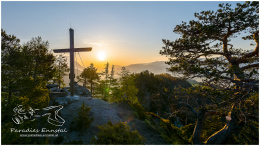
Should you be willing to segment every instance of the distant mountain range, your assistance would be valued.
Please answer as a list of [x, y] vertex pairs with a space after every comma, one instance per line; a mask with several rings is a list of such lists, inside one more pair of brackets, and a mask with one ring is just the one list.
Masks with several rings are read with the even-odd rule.
[[[158, 61], [154, 62], [148, 63], [132, 64], [124, 67], [132, 73], [139, 73], [143, 71], [147, 70], [155, 74], [167, 73], [171, 73], [169, 72], [167, 72], [166, 68], [169, 68], [169, 65], [165, 64], [165, 61]], [[75, 64], [75, 76], [77, 76], [81, 74], [84, 69], [83, 65], [82, 67], [77, 61]], [[123, 66], [118, 65], [114, 65], [115, 69], [115, 77], [119, 76], [118, 75], [121, 71], [121, 69]], [[69, 81], [70, 83], [69, 77], [68, 75], [64, 77], [64, 79], [66, 86], [69, 86]], [[104, 67], [100, 68], [98, 68], [99, 73], [100, 72], [104, 70]], [[112, 65], [110, 65], [109, 70], [110, 71], [111, 71]], [[69, 63], [68, 64], [69, 66]]]

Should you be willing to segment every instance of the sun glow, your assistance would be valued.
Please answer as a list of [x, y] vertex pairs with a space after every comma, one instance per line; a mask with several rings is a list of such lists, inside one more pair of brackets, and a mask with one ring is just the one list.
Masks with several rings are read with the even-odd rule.
[[97, 55], [97, 56], [100, 61], [104, 61], [106, 57], [106, 56], [105, 52], [99, 52]]

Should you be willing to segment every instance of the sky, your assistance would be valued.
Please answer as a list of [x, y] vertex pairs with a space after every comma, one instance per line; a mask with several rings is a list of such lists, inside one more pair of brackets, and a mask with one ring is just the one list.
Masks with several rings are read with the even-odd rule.
[[[79, 52], [84, 64], [78, 61], [81, 65], [88, 66], [92, 63], [96, 66], [103, 66], [107, 61], [111, 64], [126, 66], [131, 64], [146, 63], [158, 61], [167, 61], [167, 56], [162, 56], [158, 53], [164, 45], [161, 39], [167, 39], [172, 41], [178, 38], [178, 34], [172, 33], [175, 26], [182, 23], [182, 21], [187, 22], [195, 19], [194, 13], [209, 10], [218, 10], [218, 4], [227, 2], [235, 6], [236, 1], [158, 1], [114, 1], [110, 2], [104, 1], [76, 1], [78, 2], [66, 1], [1, 1], [1, 28], [5, 30], [7, 34], [12, 34], [21, 40], [21, 44], [25, 43], [35, 37], [40, 36], [45, 40], [49, 42], [49, 49], [58, 49], [69, 48], [69, 28], [74, 29], [74, 47], [92, 47], [92, 52]], [[245, 48], [249, 48], [249, 43], [242, 42], [238, 40], [234, 40], [236, 42], [234, 47]], [[78, 54], [76, 59], [79, 59]], [[245, 3], [241, 1], [239, 3]]]

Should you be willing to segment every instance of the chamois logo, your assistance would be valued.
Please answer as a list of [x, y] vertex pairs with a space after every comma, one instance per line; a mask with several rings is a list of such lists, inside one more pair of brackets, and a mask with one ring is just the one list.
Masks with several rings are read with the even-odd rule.
[[[40, 111], [40, 109], [34, 109], [33, 109], [30, 107], [26, 110], [24, 106], [22, 105], [17, 105], [13, 110], [15, 114], [14, 114], [12, 119], [14, 123], [19, 124], [21, 124], [25, 122], [23, 121], [30, 120], [28, 121], [33, 121], [38, 117], [48, 116], [47, 121], [49, 123], [56, 126], [62, 126], [65, 122], [65, 121], [62, 117], [58, 115], [58, 112], [64, 107], [61, 105], [55, 106], [51, 106], [43, 108], [41, 110], [45, 111], [47, 112], [41, 115], [40, 115], [35, 111]], [[55, 110], [53, 115], [50, 110]]]

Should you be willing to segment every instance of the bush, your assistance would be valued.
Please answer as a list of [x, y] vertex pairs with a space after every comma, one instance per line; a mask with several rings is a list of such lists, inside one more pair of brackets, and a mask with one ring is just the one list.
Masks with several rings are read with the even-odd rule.
[[11, 132], [10, 128], [21, 129], [26, 129], [29, 127], [32, 129], [37, 129], [37, 124], [36, 120], [34, 121], [26, 121], [22, 124], [14, 124], [14, 122], [10, 122], [6, 124], [1, 126], [1, 144], [4, 145], [18, 145], [39, 144], [49, 144], [48, 140], [46, 138], [36, 137], [20, 137], [20, 134], [32, 134], [29, 132], [22, 133], [16, 132]]
[[98, 127], [100, 130], [99, 134], [91, 139], [91, 144], [99, 144], [97, 145], [106, 144], [121, 144], [119, 145], [128, 144], [134, 145], [139, 144], [144, 144], [144, 138], [141, 136], [139, 134], [136, 130], [134, 131], [130, 131], [130, 128], [127, 124], [126, 126], [126, 122], [120, 122], [113, 125], [109, 120], [108, 124], [106, 124], [102, 126], [98, 126]]
[[81, 140], [76, 141], [78, 140], [76, 140], [72, 140], [74, 141], [71, 141], [63, 144], [68, 145], [82, 145], [83, 143], [83, 141]]
[[166, 119], [163, 119], [161, 118], [160, 126], [162, 127], [164, 131], [161, 133], [164, 138], [169, 142], [173, 143], [174, 144], [190, 144], [189, 140], [187, 139], [185, 138], [187, 138], [186, 133], [182, 133], [184, 132], [179, 128], [177, 127], [173, 124], [171, 124], [170, 120]]
[[53, 143], [55, 144], [59, 144], [63, 142], [64, 138], [63, 136], [60, 136], [56, 138]]
[[191, 140], [195, 126], [195, 124], [194, 123], [190, 123], [190, 124], [184, 126], [180, 128], [181, 132], [182, 130], [183, 138], [189, 140], [187, 141], [191, 142]]
[[136, 111], [137, 114], [139, 119], [141, 120], [145, 120], [146, 117], [144, 109], [142, 105], [138, 102], [139, 103], [130, 104], [132, 108]]
[[70, 131], [71, 130], [82, 130], [82, 132], [87, 129], [90, 125], [90, 124], [93, 120], [93, 118], [89, 118], [89, 111], [90, 111], [92, 107], [88, 107], [88, 105], [85, 105], [84, 100], [81, 107], [80, 106], [80, 111], [78, 113], [78, 117], [73, 118], [75, 119], [75, 123], [73, 120], [71, 123]]

